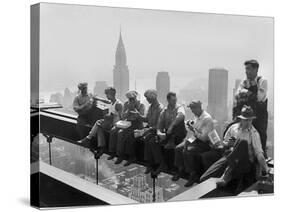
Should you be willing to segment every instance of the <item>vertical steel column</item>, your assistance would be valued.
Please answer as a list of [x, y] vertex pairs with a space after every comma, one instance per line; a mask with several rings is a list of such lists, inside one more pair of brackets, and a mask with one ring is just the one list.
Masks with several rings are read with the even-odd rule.
[[51, 136], [49, 136], [45, 134], [43, 134], [44, 138], [45, 136], [48, 143], [49, 149], [49, 164], [52, 165], [52, 160], [51, 145], [53, 137]]
[[49, 148], [49, 164], [52, 165], [52, 160], [51, 147], [51, 142], [48, 142]]
[[151, 197], [153, 197], [152, 201], [155, 202], [156, 202], [156, 182], [157, 174], [155, 174], [152, 172], [151, 171], [151, 176], [153, 184], [153, 196]]
[[99, 152], [95, 151], [93, 152], [94, 154], [94, 156], [96, 160], [96, 183], [98, 186], [98, 175], [99, 177], [98, 173], [99, 169], [98, 171], [98, 161], [100, 157], [100, 155], [99, 157], [97, 153]]
[[96, 158], [96, 183], [98, 186], [98, 158]]

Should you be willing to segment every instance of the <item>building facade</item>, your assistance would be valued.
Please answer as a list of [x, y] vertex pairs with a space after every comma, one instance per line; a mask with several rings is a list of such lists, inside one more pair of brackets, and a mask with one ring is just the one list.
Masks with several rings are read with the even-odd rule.
[[119, 39], [116, 51], [115, 58], [115, 63], [113, 71], [113, 85], [115, 88], [117, 92], [116, 94], [117, 98], [123, 100], [123, 102], [126, 98], [125, 97], [126, 92], [129, 90], [129, 70], [127, 64], [127, 60], [125, 48], [122, 37], [121, 32], [120, 30], [120, 32]]
[[[146, 181], [146, 176], [143, 174], [139, 174], [133, 178], [133, 183], [131, 191], [129, 195], [129, 197], [133, 199], [142, 203], [148, 203], [153, 202], [153, 191], [151, 187], [149, 187]], [[161, 187], [156, 186], [155, 191], [155, 200], [156, 202], [160, 202], [164, 201], [163, 192], [163, 188]]]
[[167, 103], [166, 96], [169, 91], [170, 93], [170, 77], [168, 72], [158, 72], [156, 78], [156, 88], [158, 95], [158, 99], [163, 105], [167, 105]]
[[208, 96], [208, 105], [207, 110], [217, 122], [217, 129], [219, 134], [222, 135], [222, 130], [223, 132], [224, 125], [228, 118], [228, 109], [227, 105], [228, 101], [228, 72], [226, 69], [220, 68], [209, 69], [209, 75]]

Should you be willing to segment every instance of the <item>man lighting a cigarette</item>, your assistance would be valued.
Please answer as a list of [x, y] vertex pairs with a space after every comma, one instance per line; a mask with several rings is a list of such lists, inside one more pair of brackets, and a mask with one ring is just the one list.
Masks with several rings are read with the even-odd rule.
[[[237, 179], [244, 174], [250, 174], [254, 179], [257, 172], [258, 176], [265, 175], [268, 171], [261, 143], [260, 136], [258, 132], [254, 127], [252, 123], [255, 118], [253, 109], [249, 106], [245, 106], [242, 108], [241, 113], [238, 117], [240, 121], [237, 123], [232, 125], [227, 131], [224, 138], [224, 146], [226, 150], [223, 157], [213, 164], [201, 177], [200, 181], [203, 181], [211, 177], [218, 177], [217, 184], [219, 186], [224, 186], [228, 184], [232, 179]], [[260, 170], [260, 172], [256, 171]]]

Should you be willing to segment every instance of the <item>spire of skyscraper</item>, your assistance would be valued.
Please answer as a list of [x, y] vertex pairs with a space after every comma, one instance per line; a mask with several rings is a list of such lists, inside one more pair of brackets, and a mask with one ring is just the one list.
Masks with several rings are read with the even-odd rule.
[[115, 59], [115, 64], [113, 72], [113, 82], [114, 86], [116, 89], [117, 93], [117, 97], [123, 100], [125, 100], [125, 94], [129, 89], [129, 72], [127, 64], [127, 60], [125, 48], [124, 43], [122, 38], [121, 25], [120, 26], [119, 38], [116, 50]]
[[122, 37], [121, 28], [120, 29], [119, 39], [116, 51], [115, 58], [116, 61], [115, 65], [119, 65], [123, 66], [128, 64], [126, 64], [127, 62], [126, 53], [125, 48]]

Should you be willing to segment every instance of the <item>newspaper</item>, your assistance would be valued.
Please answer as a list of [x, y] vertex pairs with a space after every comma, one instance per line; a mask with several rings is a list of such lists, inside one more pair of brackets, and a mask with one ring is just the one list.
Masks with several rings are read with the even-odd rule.
[[221, 142], [221, 140], [216, 130], [215, 129], [213, 130], [212, 131], [208, 133], [208, 136], [210, 140], [213, 145], [217, 145], [216, 144]]

